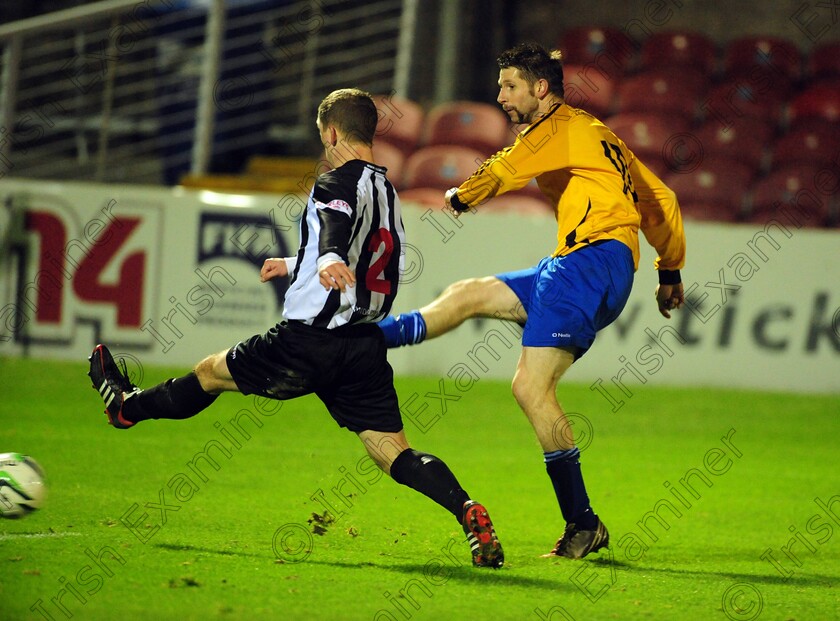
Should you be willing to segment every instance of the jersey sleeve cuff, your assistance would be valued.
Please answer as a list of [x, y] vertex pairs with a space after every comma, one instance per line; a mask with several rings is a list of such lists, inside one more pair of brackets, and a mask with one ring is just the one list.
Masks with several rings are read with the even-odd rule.
[[450, 203], [453, 209], [459, 212], [464, 212], [469, 210], [470, 206], [464, 203], [458, 198], [457, 192], [450, 197]]
[[337, 253], [332, 252], [328, 252], [318, 258], [317, 263], [317, 269], [319, 272], [327, 266], [333, 263], [346, 263]]
[[658, 270], [659, 278], [659, 283], [663, 285], [675, 285], [681, 283], [681, 279], [680, 270], [663, 270]]

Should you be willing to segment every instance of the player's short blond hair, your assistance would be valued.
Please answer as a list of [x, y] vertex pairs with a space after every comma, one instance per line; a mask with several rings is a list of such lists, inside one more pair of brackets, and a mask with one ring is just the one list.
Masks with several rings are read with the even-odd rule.
[[373, 142], [378, 119], [377, 109], [370, 94], [357, 88], [347, 88], [334, 91], [325, 97], [319, 105], [317, 117], [322, 127], [331, 124], [335, 126], [350, 140], [370, 146]]

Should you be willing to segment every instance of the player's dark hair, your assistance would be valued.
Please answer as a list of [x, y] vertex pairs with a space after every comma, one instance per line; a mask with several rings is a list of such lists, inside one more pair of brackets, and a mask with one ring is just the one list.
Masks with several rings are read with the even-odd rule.
[[540, 79], [545, 79], [548, 83], [550, 92], [564, 98], [562, 54], [560, 50], [549, 51], [536, 43], [522, 43], [504, 52], [496, 59], [500, 69], [511, 67], [518, 69], [523, 77], [529, 84], [533, 84]]
[[339, 128], [348, 139], [368, 145], [372, 145], [378, 120], [378, 115], [376, 107], [370, 94], [354, 87], [333, 91], [319, 104], [317, 117], [322, 127], [331, 123]]

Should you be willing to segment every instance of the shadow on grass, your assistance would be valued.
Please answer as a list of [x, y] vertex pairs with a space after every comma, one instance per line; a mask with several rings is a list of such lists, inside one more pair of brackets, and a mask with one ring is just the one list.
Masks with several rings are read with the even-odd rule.
[[[579, 590], [569, 578], [582, 566], [576, 561], [570, 561], [567, 567], [560, 567], [551, 578], [537, 578], [519, 573], [516, 568], [506, 567], [500, 570], [474, 568], [466, 563], [458, 565], [443, 561], [441, 557], [433, 557], [422, 563], [390, 563], [370, 561], [355, 563], [319, 560], [314, 558], [307, 558], [302, 564], [334, 567], [350, 570], [362, 570], [370, 568], [412, 576], [416, 579], [422, 579], [432, 586], [440, 586], [452, 579], [464, 583], [483, 583], [489, 578], [513, 586], [545, 588], [554, 591], [561, 588], [572, 591]], [[715, 579], [724, 578], [741, 582], [775, 585], [821, 586], [836, 582], [836, 576], [826, 576], [820, 575], [783, 577], [779, 575], [767, 575], [720, 571], [706, 571], [637, 565], [617, 560], [608, 556], [601, 556], [581, 562], [613, 571], [641, 573], [659, 573], [688, 578], [705, 577]], [[217, 549], [186, 544], [154, 543], [153, 547], [175, 552], [190, 552], [235, 557], [244, 557], [274, 560], [274, 554], [224, 549]], [[533, 565], [523, 571], [533, 572]], [[553, 571], [548, 566], [545, 571]]]
[[[465, 563], [457, 566], [442, 562], [439, 556], [424, 563], [413, 563], [389, 564], [373, 562], [349, 563], [338, 561], [330, 562], [310, 559], [305, 562], [309, 564], [328, 566], [344, 569], [366, 569], [373, 568], [384, 571], [399, 573], [411, 576], [407, 582], [421, 580], [430, 586], [441, 586], [453, 580], [466, 584], [487, 584], [488, 579], [511, 586], [535, 587], [555, 592], [559, 589], [574, 591], [578, 590], [569, 580], [567, 574], [558, 572], [553, 578], [537, 578], [514, 573], [517, 570], [507, 567], [497, 570], [486, 568], [475, 568]], [[439, 561], [430, 571], [429, 564], [433, 561]], [[531, 567], [526, 571], [534, 571]]]
[[269, 559], [274, 559], [274, 555], [269, 553], [255, 553], [236, 550], [218, 549], [196, 546], [185, 544], [155, 543], [151, 546], [162, 549], [175, 552], [190, 552], [229, 556], [247, 557]]
[[793, 576], [785, 578], [780, 575], [758, 574], [718, 571], [702, 571], [683, 569], [675, 569], [645, 566], [634, 568], [640, 572], [652, 572], [670, 574], [677, 576], [693, 577], [702, 576], [713, 578], [726, 578], [743, 582], [790, 586], [794, 585], [805, 586], [823, 586], [827, 583], [833, 584], [837, 581], [837, 576], [812, 575], [807, 577], [803, 576]]

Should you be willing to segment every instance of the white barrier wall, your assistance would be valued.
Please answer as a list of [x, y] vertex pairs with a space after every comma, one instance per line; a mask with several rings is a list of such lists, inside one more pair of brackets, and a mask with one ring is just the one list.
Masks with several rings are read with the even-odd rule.
[[[232, 195], [175, 189], [3, 180], [0, 193], [5, 208], [0, 213], [0, 354], [83, 360], [100, 339], [141, 369], [143, 364], [190, 365], [202, 356], [266, 329], [280, 318], [285, 283], [260, 284], [258, 274], [263, 258], [293, 254], [298, 240], [297, 222], [305, 201], [304, 196]], [[588, 383], [616, 407], [640, 384], [704, 385], [815, 392], [840, 392], [840, 232], [804, 228], [793, 213], [781, 213], [771, 224], [729, 225], [686, 223], [689, 262], [682, 275], [692, 303], [668, 321], [657, 314], [653, 294], [656, 283], [652, 250], [643, 244], [643, 258], [631, 299], [619, 320], [600, 334], [593, 348], [570, 370], [569, 379]], [[408, 237], [405, 274], [396, 312], [423, 306], [453, 280], [531, 266], [554, 248], [556, 231], [552, 217], [468, 214], [457, 221], [441, 212], [406, 206], [404, 216]], [[517, 326], [493, 320], [472, 320], [442, 339], [392, 352], [391, 359], [397, 373], [441, 375], [464, 387], [486, 377], [511, 379], [519, 351]]]

